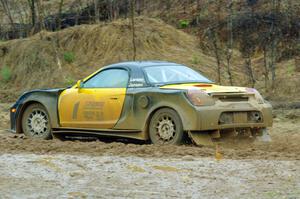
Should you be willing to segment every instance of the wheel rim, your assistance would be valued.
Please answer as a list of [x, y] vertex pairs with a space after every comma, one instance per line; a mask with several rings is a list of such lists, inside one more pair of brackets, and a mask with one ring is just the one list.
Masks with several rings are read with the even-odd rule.
[[49, 129], [48, 126], [48, 118], [46, 113], [45, 112], [45, 111], [38, 109], [34, 109], [29, 115], [27, 121], [27, 127], [30, 134], [34, 137], [40, 137], [47, 133]]
[[169, 116], [170, 115], [164, 114], [160, 116], [155, 123], [156, 136], [158, 140], [164, 143], [165, 143], [169, 142], [173, 140], [176, 134], [176, 128], [175, 121]]

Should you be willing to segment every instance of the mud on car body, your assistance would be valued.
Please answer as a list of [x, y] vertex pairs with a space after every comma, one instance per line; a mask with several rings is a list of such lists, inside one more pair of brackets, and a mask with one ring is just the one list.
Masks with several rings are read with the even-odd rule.
[[107, 66], [97, 71], [70, 88], [58, 89], [35, 90], [23, 94], [11, 108], [11, 130], [16, 133], [25, 133], [27, 136], [48, 139], [55, 135], [72, 135], [76, 134], [85, 135], [101, 135], [148, 140], [156, 144], [179, 144], [188, 134], [196, 144], [210, 144], [213, 140], [228, 136], [233, 136], [245, 135], [251, 137], [261, 136], [267, 127], [272, 126], [272, 108], [255, 89], [240, 87], [221, 86], [215, 84], [201, 74], [185, 66], [175, 63], [155, 61], [145, 61], [141, 62], [125, 62]]

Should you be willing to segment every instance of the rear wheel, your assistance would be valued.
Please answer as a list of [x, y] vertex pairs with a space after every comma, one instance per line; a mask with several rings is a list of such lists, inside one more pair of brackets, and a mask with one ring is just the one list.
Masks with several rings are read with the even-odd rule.
[[32, 138], [49, 139], [52, 137], [49, 116], [45, 108], [40, 104], [32, 104], [27, 107], [22, 117], [22, 128], [25, 135]]
[[151, 119], [149, 127], [149, 135], [152, 143], [155, 144], [162, 144], [177, 145], [181, 143], [183, 139], [184, 136], [183, 127], [181, 120], [179, 116], [174, 110], [168, 108], [164, 108], [159, 110], [155, 113]]

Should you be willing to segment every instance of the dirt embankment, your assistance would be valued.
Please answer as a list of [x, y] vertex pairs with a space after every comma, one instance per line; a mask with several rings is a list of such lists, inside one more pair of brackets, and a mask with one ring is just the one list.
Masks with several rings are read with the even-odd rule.
[[[63, 87], [74, 84], [77, 80], [85, 77], [100, 68], [108, 64], [124, 61], [132, 60], [133, 56], [133, 47], [131, 38], [127, 35], [132, 35], [131, 31], [130, 20], [122, 19], [107, 24], [89, 25], [82, 25], [66, 29], [56, 32], [42, 32], [28, 38], [9, 41], [0, 43], [0, 68], [1, 72], [0, 79], [0, 102], [6, 102], [15, 101], [22, 92], [34, 89], [45, 88]], [[137, 60], [161, 60], [177, 62], [196, 68], [213, 80], [216, 80], [216, 63], [215, 58], [204, 54], [199, 45], [199, 38], [177, 29], [167, 24], [160, 20], [143, 17], [136, 18], [136, 34]], [[294, 72], [294, 62], [292, 60], [282, 63], [277, 63], [281, 66], [277, 71], [278, 77], [274, 93], [268, 93], [268, 95], [279, 100], [299, 101], [300, 83], [300, 73]], [[237, 51], [232, 62], [232, 72], [234, 84], [238, 86], [247, 86], [248, 82], [248, 78], [244, 70], [244, 61]], [[259, 91], [264, 92], [264, 82], [262, 70], [263, 61], [262, 57], [253, 58], [253, 66], [257, 82], [256, 87]], [[225, 67], [222, 67], [222, 84], [228, 83], [228, 75]]]
[[[133, 56], [133, 50], [132, 39], [127, 35], [132, 35], [131, 31], [130, 20], [123, 19], [109, 23], [94, 25], [83, 25], [70, 28], [55, 32], [41, 32], [29, 38], [9, 41], [0, 43], [0, 68], [5, 67], [11, 71], [11, 77], [9, 81], [0, 85], [0, 101], [5, 102], [10, 101], [14, 101], [19, 94], [26, 90], [37, 88], [49, 88], [65, 86], [71, 84], [108, 64], [124, 61], [132, 60]], [[166, 24], [160, 20], [142, 17], [136, 18], [136, 34], [137, 60], [161, 60], [172, 61], [189, 65], [201, 70], [206, 75], [213, 77], [214, 71], [214, 58], [204, 55], [201, 51], [198, 45], [197, 38]]]
[[[82, 154], [95, 156], [102, 155], [134, 156], [147, 157], [184, 157], [188, 159], [200, 157], [214, 157], [215, 153], [215, 148], [207, 147], [197, 147], [192, 145], [172, 146], [157, 146], [144, 143], [137, 143], [133, 141], [101, 140], [103, 141], [87, 141], [73, 140], [61, 141], [57, 139], [47, 141], [41, 140], [36, 140], [28, 139], [22, 135], [15, 135], [1, 130], [0, 137], [0, 153], [25, 153], [48, 154]], [[257, 142], [246, 145], [237, 143], [234, 145], [221, 145], [221, 151], [225, 159], [268, 159], [291, 160], [300, 160], [300, 109], [278, 109], [274, 111], [274, 126], [269, 130], [273, 140], [271, 143], [261, 143]], [[7, 129], [9, 124], [8, 111], [9, 104], [0, 104], [0, 129]]]

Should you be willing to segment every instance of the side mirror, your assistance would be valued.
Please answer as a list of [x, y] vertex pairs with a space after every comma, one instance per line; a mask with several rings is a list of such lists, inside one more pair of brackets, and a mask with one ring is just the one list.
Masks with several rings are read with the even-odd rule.
[[76, 84], [76, 85], [78, 89], [78, 90], [82, 88], [83, 86], [83, 84], [81, 80], [78, 80]]

